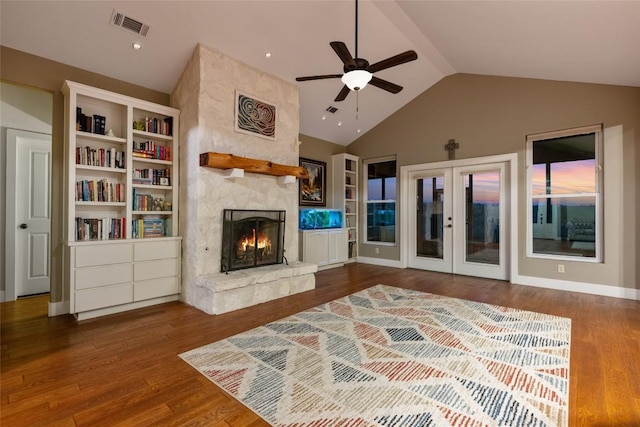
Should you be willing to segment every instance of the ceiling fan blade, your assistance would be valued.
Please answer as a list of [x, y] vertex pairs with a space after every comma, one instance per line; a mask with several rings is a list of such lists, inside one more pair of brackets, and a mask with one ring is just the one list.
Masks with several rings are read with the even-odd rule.
[[370, 84], [379, 88], [395, 94], [399, 92], [403, 89], [403, 87], [382, 79], [378, 78], [374, 76], [369, 83]]
[[343, 87], [337, 96], [334, 101], [337, 102], [342, 101], [346, 98], [350, 91], [349, 87], [345, 85]]
[[322, 79], [341, 78], [343, 74], [331, 74], [329, 75], [320, 75], [314, 76], [298, 77], [294, 80], [299, 81], [303, 81], [318, 80]]
[[417, 54], [414, 50], [410, 50], [370, 65], [368, 68], [371, 73], [373, 73], [408, 62], [412, 61], [417, 59]]
[[344, 65], [349, 66], [356, 67], [356, 64], [353, 58], [348, 49], [344, 43], [339, 41], [330, 42], [330, 45], [342, 61]]

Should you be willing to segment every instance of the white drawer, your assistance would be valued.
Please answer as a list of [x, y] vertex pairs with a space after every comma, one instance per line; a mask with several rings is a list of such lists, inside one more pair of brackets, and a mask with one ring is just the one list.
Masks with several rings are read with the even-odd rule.
[[173, 295], [179, 293], [179, 285], [178, 276], [168, 277], [157, 279], [136, 282], [134, 286], [134, 300], [137, 301], [169, 295]]
[[89, 267], [75, 270], [75, 290], [93, 288], [103, 286], [128, 283], [133, 282], [133, 265], [129, 263], [125, 264], [119, 264], [107, 266]]
[[153, 279], [164, 277], [175, 276], [178, 274], [178, 267], [179, 259], [167, 259], [165, 260], [161, 260], [141, 262], [134, 264], [134, 281]]
[[133, 302], [133, 284], [126, 284], [86, 290], [75, 292], [75, 309], [71, 312], [80, 312], [102, 308], [117, 305]]
[[180, 251], [180, 240], [171, 240], [169, 241], [145, 242], [137, 242], [134, 246], [134, 261], [144, 261], [179, 257]]
[[132, 244], [102, 244], [104, 245], [81, 246], [75, 247], [75, 268], [83, 267], [132, 262]]

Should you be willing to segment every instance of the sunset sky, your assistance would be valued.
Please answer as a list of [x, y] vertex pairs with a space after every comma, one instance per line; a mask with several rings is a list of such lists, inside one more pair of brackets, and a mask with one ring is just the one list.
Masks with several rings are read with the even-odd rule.
[[[586, 160], [551, 163], [551, 194], [595, 193], [596, 176], [595, 160]], [[535, 164], [532, 170], [532, 195], [542, 195], [546, 194], [546, 179], [545, 164]]]

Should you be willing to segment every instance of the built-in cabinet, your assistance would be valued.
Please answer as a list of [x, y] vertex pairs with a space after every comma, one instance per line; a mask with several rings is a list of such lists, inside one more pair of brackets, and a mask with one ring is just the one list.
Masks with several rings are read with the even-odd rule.
[[332, 198], [333, 208], [344, 210], [344, 225], [347, 232], [347, 241], [346, 245], [347, 257], [347, 262], [352, 262], [356, 260], [358, 253], [358, 214], [359, 196], [358, 177], [359, 159], [357, 156], [346, 153], [341, 153], [332, 156]]
[[348, 230], [344, 228], [333, 229], [311, 230], [300, 231], [300, 259], [305, 262], [317, 264], [319, 269], [342, 266], [347, 260], [347, 238]]
[[73, 82], [67, 81], [62, 88], [65, 98], [65, 238], [65, 283], [72, 313], [81, 319], [177, 299], [180, 291], [180, 239], [178, 235], [178, 140], [179, 110]]

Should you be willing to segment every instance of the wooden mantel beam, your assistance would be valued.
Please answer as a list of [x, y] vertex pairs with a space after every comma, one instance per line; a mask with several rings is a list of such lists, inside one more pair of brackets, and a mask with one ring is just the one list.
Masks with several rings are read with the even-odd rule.
[[308, 172], [305, 168], [297, 166], [291, 166], [278, 164], [268, 161], [242, 157], [223, 153], [208, 152], [200, 154], [200, 166], [222, 169], [243, 169], [247, 172], [277, 176], [294, 176], [297, 178], [309, 178]]

